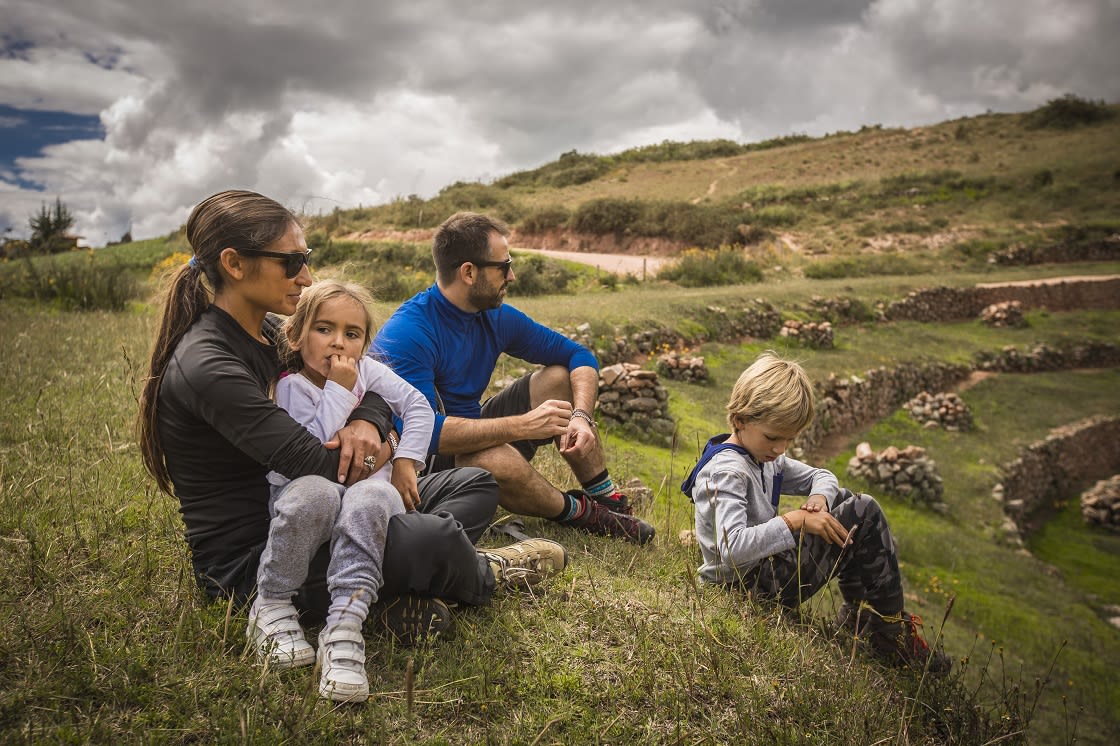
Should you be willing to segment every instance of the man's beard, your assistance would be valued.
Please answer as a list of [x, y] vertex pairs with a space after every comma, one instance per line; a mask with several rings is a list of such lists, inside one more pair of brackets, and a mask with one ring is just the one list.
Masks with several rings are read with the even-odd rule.
[[497, 308], [501, 306], [503, 302], [503, 297], [500, 291], [506, 286], [505, 282], [496, 286], [486, 281], [478, 282], [471, 287], [468, 298], [470, 304], [474, 307], [480, 310], [488, 310]]

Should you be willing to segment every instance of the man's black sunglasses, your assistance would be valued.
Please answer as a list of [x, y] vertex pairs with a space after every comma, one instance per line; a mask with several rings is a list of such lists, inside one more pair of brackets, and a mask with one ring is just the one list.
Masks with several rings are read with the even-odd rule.
[[287, 278], [293, 278], [297, 276], [301, 270], [303, 266], [309, 264], [309, 258], [312, 251], [310, 248], [307, 252], [277, 252], [253, 249], [245, 249], [237, 248], [236, 250], [239, 254], [256, 257], [267, 257], [281, 259], [285, 261], [285, 273]]
[[488, 260], [472, 261], [468, 262], [478, 267], [495, 267], [502, 270], [503, 275], [508, 275], [511, 269], [513, 261], [511, 257], [509, 259], [502, 261], [492, 261]]

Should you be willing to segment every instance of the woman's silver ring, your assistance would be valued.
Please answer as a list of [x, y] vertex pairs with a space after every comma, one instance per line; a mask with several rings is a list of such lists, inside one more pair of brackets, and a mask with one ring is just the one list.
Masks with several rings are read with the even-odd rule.
[[372, 456], [367, 456], [363, 459], [363, 463], [366, 468], [372, 471], [374, 469], [376, 462], [376, 457]]

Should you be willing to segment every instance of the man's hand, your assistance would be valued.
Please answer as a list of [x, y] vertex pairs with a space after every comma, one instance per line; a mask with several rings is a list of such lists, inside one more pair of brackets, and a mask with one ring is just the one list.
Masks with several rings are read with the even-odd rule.
[[[325, 444], [328, 449], [341, 447], [338, 478], [341, 483], [350, 485], [367, 477], [389, 459], [389, 448], [387, 443], [382, 443], [377, 428], [367, 421], [355, 420], [337, 432], [333, 439]], [[365, 457], [371, 455], [376, 458], [376, 465], [371, 469], [364, 464]]]
[[394, 460], [392, 469], [391, 482], [400, 494], [406, 511], [410, 512], [416, 509], [420, 503], [420, 498], [417, 485], [417, 468], [423, 465], [404, 457]]
[[801, 509], [784, 514], [793, 531], [802, 531], [819, 536], [827, 542], [843, 546], [850, 544], [850, 534], [836, 518], [826, 511], [812, 512]]
[[535, 440], [551, 438], [565, 434], [568, 430], [571, 420], [572, 407], [571, 403], [561, 400], [546, 400], [541, 405], [519, 417], [520, 432], [517, 437], [511, 440]]
[[573, 417], [569, 420], [566, 432], [560, 436], [558, 446], [561, 453], [566, 456], [572, 455], [586, 458], [591, 452], [596, 442], [597, 436], [591, 425], [581, 417]]
[[358, 372], [358, 362], [353, 358], [339, 354], [333, 354], [329, 359], [330, 367], [327, 379], [336, 382], [348, 391], [352, 391], [357, 382]]

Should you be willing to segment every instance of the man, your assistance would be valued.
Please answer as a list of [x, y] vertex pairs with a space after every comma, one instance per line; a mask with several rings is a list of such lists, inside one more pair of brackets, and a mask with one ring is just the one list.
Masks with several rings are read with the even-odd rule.
[[[644, 544], [654, 538], [654, 527], [632, 515], [627, 497], [614, 489], [592, 414], [598, 395], [598, 364], [592, 352], [503, 303], [509, 283], [515, 280], [508, 242], [509, 229], [501, 222], [476, 213], [460, 212], [445, 220], [432, 241], [437, 283], [404, 303], [380, 330], [368, 354], [379, 355], [401, 376], [425, 395], [437, 413], [430, 449], [429, 470], [436, 471], [455, 466], [479, 466], [491, 472], [499, 484], [499, 503], [513, 513], [544, 517], [591, 532]], [[529, 464], [538, 447], [554, 442], [583, 489], [560, 491]], [[545, 367], [523, 377], [481, 406], [480, 402], [501, 353]]]

